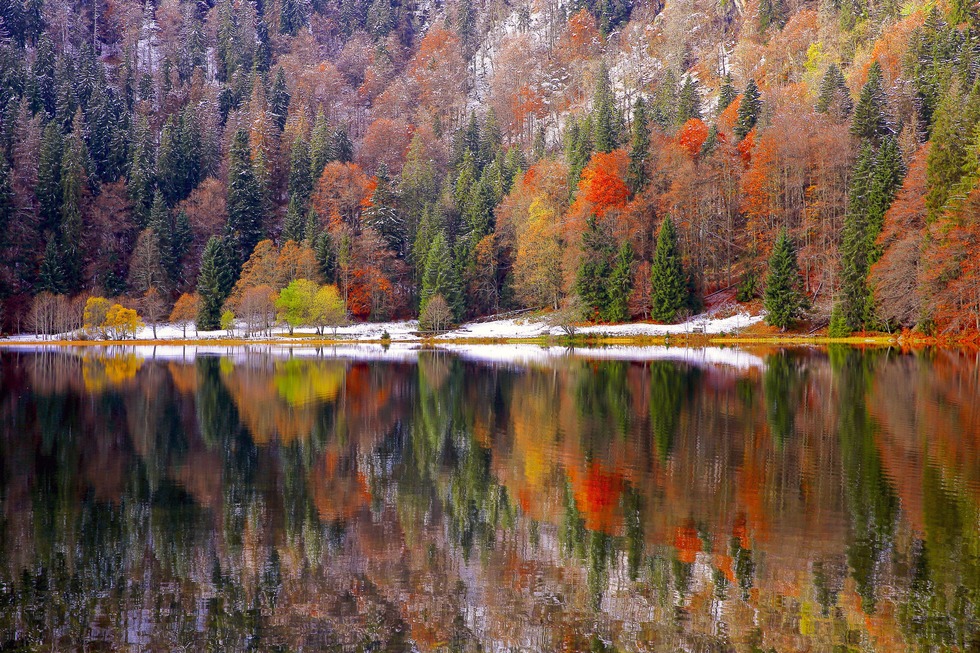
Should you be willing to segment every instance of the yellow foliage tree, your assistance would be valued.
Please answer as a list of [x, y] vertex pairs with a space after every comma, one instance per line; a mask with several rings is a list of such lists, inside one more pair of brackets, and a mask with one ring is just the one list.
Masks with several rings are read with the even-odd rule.
[[145, 325], [137, 313], [134, 309], [126, 308], [119, 304], [113, 304], [106, 315], [103, 327], [106, 333], [110, 339], [121, 340], [128, 338], [135, 338], [137, 331]]
[[106, 319], [112, 305], [108, 300], [102, 297], [90, 297], [86, 302], [83, 312], [83, 325], [85, 330], [90, 334], [104, 339], [109, 336], [105, 326]]

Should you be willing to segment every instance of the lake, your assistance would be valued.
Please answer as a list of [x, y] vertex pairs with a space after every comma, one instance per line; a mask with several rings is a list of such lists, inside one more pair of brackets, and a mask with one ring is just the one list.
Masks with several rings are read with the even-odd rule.
[[615, 348], [571, 351], [524, 346], [447, 347], [438, 351], [363, 346], [322, 350], [261, 348], [210, 351], [169, 348], [0, 351], [0, 650], [673, 651], [879, 651], [980, 649], [980, 362], [975, 352], [872, 349], [713, 349]]

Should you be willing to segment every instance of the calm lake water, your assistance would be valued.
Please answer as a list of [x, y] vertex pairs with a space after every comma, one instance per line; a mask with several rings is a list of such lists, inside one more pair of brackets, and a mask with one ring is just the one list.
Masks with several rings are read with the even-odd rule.
[[474, 347], [453, 352], [367, 349], [201, 353], [170, 349], [0, 352], [0, 650], [672, 651], [828, 651], [977, 650], [980, 646], [980, 367], [976, 353], [841, 349], [759, 350], [610, 349], [591, 351]]

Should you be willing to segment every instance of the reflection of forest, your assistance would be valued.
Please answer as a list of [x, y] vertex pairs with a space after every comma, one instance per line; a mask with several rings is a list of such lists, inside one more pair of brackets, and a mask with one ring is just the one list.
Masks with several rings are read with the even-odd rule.
[[138, 646], [144, 648], [400, 650], [583, 650], [969, 650], [980, 645], [980, 406], [980, 365], [973, 356], [949, 352], [909, 355], [883, 351], [769, 352], [764, 369], [701, 368], [673, 362], [598, 362], [579, 357], [522, 369], [471, 363], [442, 353], [422, 353], [417, 364], [259, 356], [164, 363], [130, 357], [54, 354], [3, 354], [0, 362], [0, 647], [64, 649]]

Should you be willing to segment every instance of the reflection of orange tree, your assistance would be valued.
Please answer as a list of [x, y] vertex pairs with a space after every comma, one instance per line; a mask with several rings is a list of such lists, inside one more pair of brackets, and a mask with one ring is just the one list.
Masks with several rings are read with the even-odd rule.
[[135, 377], [143, 363], [142, 359], [131, 353], [125, 354], [95, 356], [85, 358], [82, 369], [84, 384], [87, 391], [95, 393], [121, 386]]

